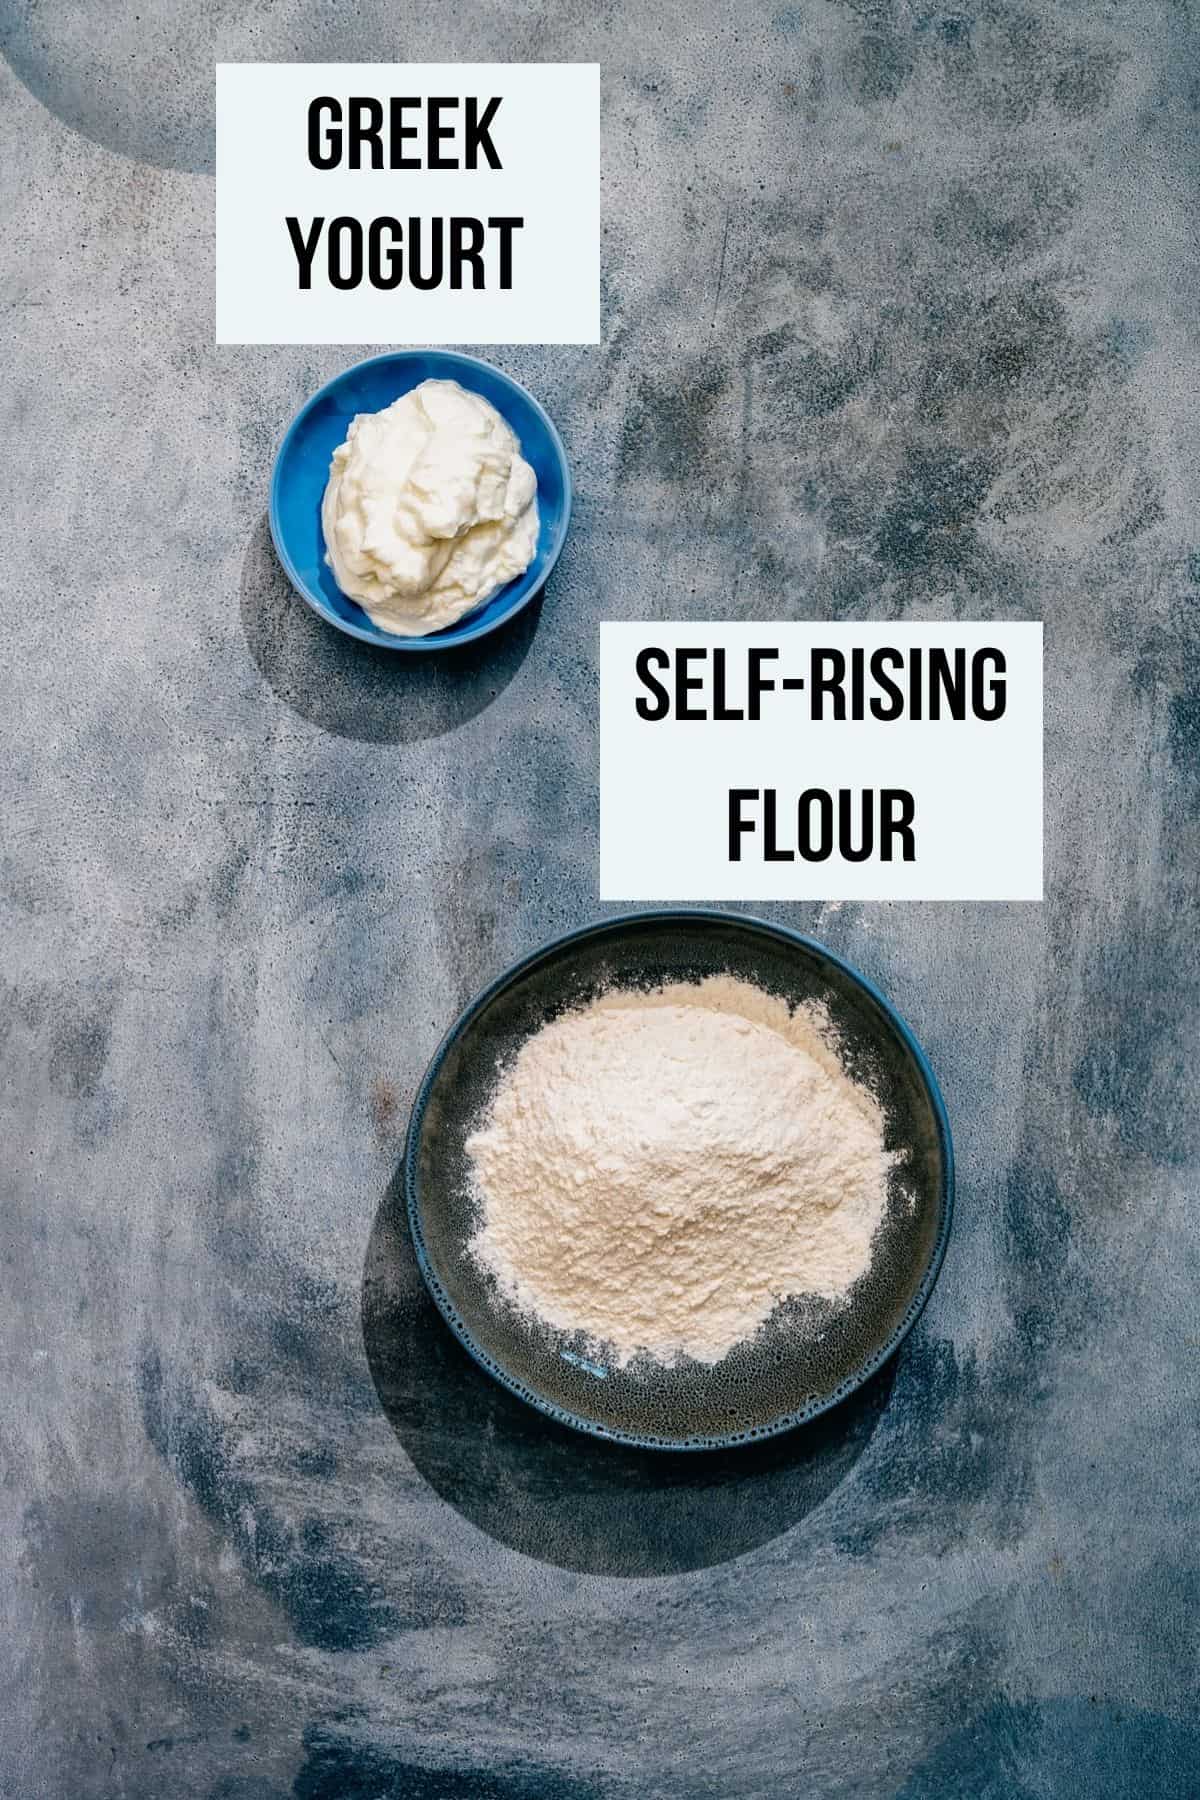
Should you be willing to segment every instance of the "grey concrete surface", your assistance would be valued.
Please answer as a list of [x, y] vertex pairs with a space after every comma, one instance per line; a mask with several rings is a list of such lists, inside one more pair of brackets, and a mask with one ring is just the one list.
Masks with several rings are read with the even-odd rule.
[[[4, 422], [3, 1245], [0, 1416], [0, 1794], [138, 1800], [1049, 1800], [1198, 1794], [1196, 1045], [1200, 715], [1196, 253], [1200, 48], [1195, 9], [1161, 0], [762, 6], [463, 4], [2, 0]], [[776, 913], [819, 934], [887, 987], [929, 1047], [947, 1093], [962, 1170], [956, 1232], [935, 1300], [892, 1370], [847, 1413], [755, 1460], [685, 1471], [556, 1437], [472, 1373], [423, 1304], [395, 1217], [394, 1178], [409, 1097], [448, 1016], [508, 958], [596, 912], [596, 626], [601, 617], [1044, 617], [1047, 637], [1047, 899], [1044, 906], [795, 906]], [[294, 408], [353, 351], [213, 348], [210, 68], [214, 58], [598, 59], [603, 63], [605, 334], [601, 349], [496, 352], [562, 426], [579, 490], [574, 530], [540, 612], [485, 655], [410, 669], [334, 637], [291, 601], [263, 529], [268, 461]]]

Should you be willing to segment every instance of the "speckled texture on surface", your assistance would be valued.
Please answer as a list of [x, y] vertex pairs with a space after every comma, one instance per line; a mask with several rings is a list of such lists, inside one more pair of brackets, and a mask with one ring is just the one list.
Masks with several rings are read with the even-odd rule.
[[[0, 1390], [0, 1794], [196, 1800], [1079, 1800], [1198, 1792], [1196, 1232], [1200, 707], [1196, 248], [1200, 41], [1194, 12], [1166, 0], [910, 7], [882, 0], [756, 8], [503, 0], [422, 10], [384, 3], [0, 0], [7, 503], [0, 515], [5, 643], [3, 1386]], [[955, 1238], [935, 1299], [895, 1366], [844, 1413], [754, 1459], [676, 1468], [555, 1435], [469, 1368], [419, 1292], [393, 1207], [400, 1134], [418, 1075], [452, 1012], [509, 958], [596, 912], [595, 668], [599, 618], [1043, 616], [1047, 642], [1047, 904], [777, 908], [885, 985], [931, 1051], [952, 1113], [961, 1174]], [[353, 352], [212, 347], [211, 65], [215, 58], [600, 59], [604, 86], [605, 326], [601, 349], [497, 353], [545, 402], [566, 436], [579, 494], [572, 535], [538, 616], [469, 658], [408, 668], [326, 632], [286, 591], [262, 522], [270, 453], [297, 404]]]

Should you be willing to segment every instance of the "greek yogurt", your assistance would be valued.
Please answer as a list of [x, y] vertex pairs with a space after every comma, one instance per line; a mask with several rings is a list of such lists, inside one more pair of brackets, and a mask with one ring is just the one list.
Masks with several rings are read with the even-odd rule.
[[321, 516], [329, 564], [341, 590], [361, 605], [380, 629], [399, 636], [423, 636], [452, 624], [527, 569], [534, 559], [539, 527], [536, 477], [510, 427], [488, 401], [451, 380], [427, 380], [379, 412], [358, 414], [333, 455]]

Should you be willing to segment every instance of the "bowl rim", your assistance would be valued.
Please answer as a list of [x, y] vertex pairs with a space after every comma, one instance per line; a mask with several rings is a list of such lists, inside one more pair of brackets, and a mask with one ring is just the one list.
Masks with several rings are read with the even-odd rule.
[[[642, 1449], [688, 1452], [725, 1449], [767, 1440], [806, 1424], [835, 1407], [868, 1382], [898, 1350], [926, 1306], [942, 1268], [951, 1229], [955, 1184], [953, 1145], [946, 1105], [928, 1057], [898, 1009], [865, 974], [817, 939], [788, 926], [747, 913], [716, 908], [671, 906], [630, 911], [597, 919], [551, 939], [516, 960], [489, 983], [461, 1011], [439, 1043], [420, 1082], [410, 1114], [403, 1159], [403, 1181], [409, 1227], [421, 1276], [442, 1318], [474, 1361], [509, 1391], [555, 1421], [593, 1437]], [[536, 965], [573, 944], [638, 924], [672, 921], [732, 925], [767, 934], [812, 952], [847, 975], [876, 1003], [912, 1057], [932, 1107], [943, 1161], [938, 1232], [920, 1283], [903, 1317], [879, 1349], [828, 1395], [749, 1430], [712, 1436], [668, 1439], [607, 1427], [558, 1405], [510, 1375], [475, 1340], [433, 1270], [422, 1230], [416, 1172], [421, 1127], [433, 1085], [448, 1051], [472, 1020], [500, 993]]]
[[[561, 435], [542, 403], [520, 382], [488, 360], [462, 352], [431, 346], [388, 351], [352, 362], [316, 389], [295, 413], [280, 440], [273, 460], [268, 499], [268, 522], [276, 553], [293, 588], [318, 616], [341, 632], [381, 649], [422, 654], [454, 650], [492, 633], [514, 619], [545, 586], [563, 548], [572, 513], [573, 489], [570, 468]], [[541, 421], [559, 464], [563, 483], [563, 504], [544, 570], [507, 611], [458, 631], [454, 625], [424, 637], [403, 637], [382, 632], [379, 627], [364, 628], [340, 617], [306, 584], [287, 549], [279, 517], [282, 488], [282, 469], [285, 455], [308, 415], [329, 393], [355, 372], [377, 364], [399, 364], [430, 356], [465, 371], [482, 369], [525, 400]], [[478, 393], [465, 379], [462, 385]]]

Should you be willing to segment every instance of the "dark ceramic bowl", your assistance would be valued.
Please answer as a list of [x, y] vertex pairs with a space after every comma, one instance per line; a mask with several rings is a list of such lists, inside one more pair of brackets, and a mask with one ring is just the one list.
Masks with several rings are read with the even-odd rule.
[[[598, 1436], [663, 1449], [706, 1449], [767, 1437], [811, 1419], [852, 1393], [896, 1350], [926, 1302], [942, 1262], [952, 1215], [952, 1146], [944, 1107], [928, 1061], [899, 1015], [869, 982], [824, 947], [790, 930], [736, 914], [688, 910], [645, 912], [607, 920], [561, 938], [515, 965], [472, 1002], [442, 1042], [421, 1084], [410, 1123], [405, 1160], [406, 1197], [416, 1253], [430, 1293], [451, 1328], [478, 1362], [509, 1389], [555, 1419]], [[668, 1368], [639, 1359], [624, 1369], [606, 1366], [578, 1339], [520, 1316], [466, 1250], [476, 1224], [465, 1143], [488, 1109], [499, 1069], [548, 1020], [610, 986], [647, 987], [721, 973], [738, 976], [794, 1003], [817, 997], [830, 1009], [849, 1069], [875, 1091], [886, 1112], [888, 1148], [902, 1151], [869, 1268], [840, 1307], [809, 1296], [780, 1305], [760, 1332], [713, 1366], [686, 1360]]]

